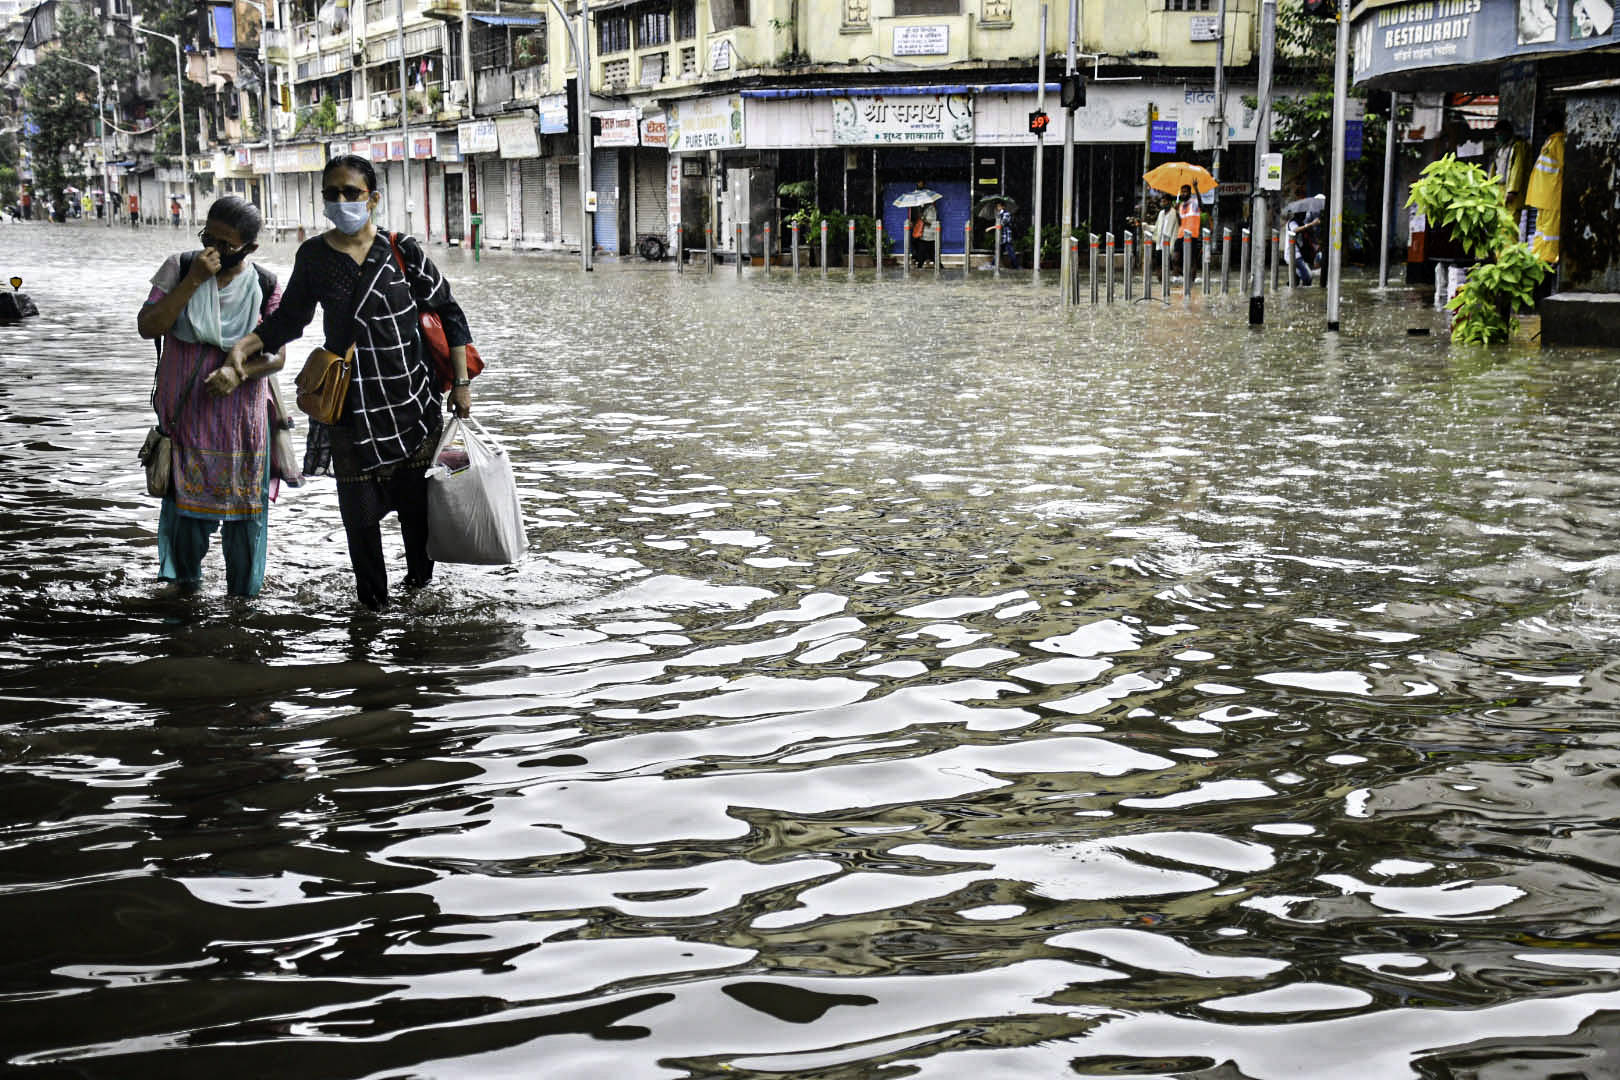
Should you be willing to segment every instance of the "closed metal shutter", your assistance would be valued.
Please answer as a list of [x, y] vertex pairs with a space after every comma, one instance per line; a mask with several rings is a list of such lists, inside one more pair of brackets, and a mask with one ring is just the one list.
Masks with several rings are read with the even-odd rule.
[[635, 185], [636, 199], [635, 206], [637, 239], [643, 235], [651, 234], [668, 241], [669, 226], [668, 217], [668, 190], [667, 183], [668, 155], [662, 152], [642, 150], [637, 152]]
[[592, 182], [597, 194], [597, 209], [594, 215], [594, 240], [597, 248], [607, 252], [619, 253], [618, 236], [618, 217], [619, 201], [616, 194], [619, 183], [618, 169], [619, 155], [617, 149], [608, 149], [594, 153], [592, 165]]
[[482, 167], [479, 200], [484, 220], [483, 236], [492, 241], [505, 241], [508, 237], [508, 216], [506, 174], [507, 163], [504, 159], [494, 158], [485, 161]]
[[576, 247], [581, 244], [580, 195], [578, 180], [577, 163], [563, 163], [560, 167], [560, 206], [562, 238], [565, 244]]
[[520, 162], [521, 201], [521, 222], [518, 232], [524, 240], [532, 243], [550, 239], [549, 212], [549, 197], [546, 189], [544, 164], [540, 159], [525, 159]]

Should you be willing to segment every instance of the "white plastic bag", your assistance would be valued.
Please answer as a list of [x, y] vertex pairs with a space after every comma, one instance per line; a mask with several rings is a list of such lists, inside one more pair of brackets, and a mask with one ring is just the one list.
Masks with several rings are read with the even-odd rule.
[[[475, 419], [449, 419], [434, 456], [434, 463], [426, 472], [428, 484], [428, 556], [439, 562], [496, 565], [516, 563], [526, 548], [525, 532], [510, 461], [505, 451]], [[444, 451], [459, 438], [466, 450], [467, 465], [457, 470], [442, 461]]]

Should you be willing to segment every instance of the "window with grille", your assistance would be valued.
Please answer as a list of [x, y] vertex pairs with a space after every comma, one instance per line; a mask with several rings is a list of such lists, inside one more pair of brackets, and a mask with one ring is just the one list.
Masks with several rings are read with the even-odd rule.
[[598, 23], [598, 55], [626, 51], [630, 48], [630, 19], [624, 14], [611, 14], [600, 17]]
[[926, 15], [956, 15], [960, 13], [960, 0], [894, 0], [894, 13], [896, 17]]
[[626, 57], [620, 59], [604, 62], [602, 68], [604, 81], [609, 84], [625, 85], [629, 83], [630, 65], [630, 59]]
[[545, 25], [543, 21], [539, 26], [532, 28], [514, 29], [512, 39], [513, 67], [522, 68], [539, 66], [547, 62], [547, 42]]
[[683, 77], [696, 75], [698, 72], [696, 48], [688, 46], [681, 49], [681, 73]]
[[670, 41], [670, 19], [668, 11], [660, 8], [642, 10], [636, 17], [636, 47], [641, 48], [666, 44]]
[[674, 12], [675, 34], [677, 40], [685, 40], [695, 38], [697, 34], [697, 26], [695, 6], [694, 0], [681, 0], [675, 4]]
[[710, 0], [711, 21], [715, 32], [727, 30], [737, 26], [750, 24], [749, 9], [749, 0]]
[[1214, 7], [1213, 0], [1166, 0], [1166, 11], [1211, 11]]

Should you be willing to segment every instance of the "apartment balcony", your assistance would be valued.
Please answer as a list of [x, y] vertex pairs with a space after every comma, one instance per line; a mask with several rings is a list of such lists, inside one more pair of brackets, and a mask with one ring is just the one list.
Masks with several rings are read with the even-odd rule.
[[266, 28], [261, 34], [261, 50], [266, 60], [271, 64], [286, 65], [291, 61], [291, 48], [290, 35], [287, 30], [278, 28]]

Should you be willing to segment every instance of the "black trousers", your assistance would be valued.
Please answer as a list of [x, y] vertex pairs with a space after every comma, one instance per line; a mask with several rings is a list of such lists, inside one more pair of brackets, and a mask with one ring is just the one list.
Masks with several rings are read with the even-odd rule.
[[388, 604], [388, 581], [381, 534], [381, 521], [390, 511], [398, 515], [406, 558], [406, 589], [420, 588], [431, 581], [435, 564], [428, 555], [427, 482], [423, 468], [399, 467], [387, 478], [344, 481], [337, 483], [340, 510], [359, 601], [374, 611]]

